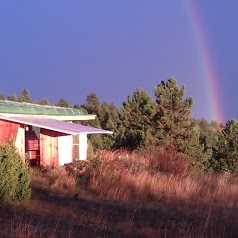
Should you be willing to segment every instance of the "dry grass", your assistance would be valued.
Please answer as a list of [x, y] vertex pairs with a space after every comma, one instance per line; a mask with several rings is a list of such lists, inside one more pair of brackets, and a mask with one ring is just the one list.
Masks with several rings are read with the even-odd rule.
[[[187, 236], [194, 234], [200, 229], [209, 233], [211, 236], [215, 237], [219, 234], [222, 238], [225, 232], [229, 232], [230, 225], [226, 227], [227, 224], [238, 225], [238, 215], [235, 214], [238, 210], [238, 186], [237, 179], [225, 174], [218, 175], [206, 173], [194, 173], [187, 171], [180, 174], [171, 174], [151, 173], [149, 166], [151, 165], [146, 158], [139, 155], [120, 152], [106, 154], [106, 151], [102, 155], [98, 155], [99, 159], [101, 156], [101, 162], [98, 167], [94, 170], [92, 175], [88, 184], [88, 190], [89, 190], [104, 200], [112, 200], [127, 203], [132, 203], [144, 207], [157, 207], [169, 213], [168, 208], [174, 210], [179, 211], [181, 216], [184, 220], [182, 225], [186, 227], [191, 227], [185, 232]], [[194, 219], [189, 226], [190, 219]], [[194, 228], [194, 223], [198, 226]]]
[[184, 170], [180, 173], [156, 173], [151, 166], [151, 161], [147, 157], [135, 152], [131, 153], [124, 151], [108, 152], [104, 151], [95, 155], [97, 159], [79, 166], [76, 174], [70, 174], [63, 168], [57, 168], [41, 171], [37, 170], [33, 172], [32, 184], [33, 188], [33, 197], [29, 203], [23, 205], [14, 203], [7, 206], [0, 206], [0, 210], [3, 214], [0, 218], [1, 231], [0, 237], [136, 237], [215, 237], [238, 237], [238, 180], [229, 175], [219, 174], [193, 173], [188, 170]]
[[56, 167], [52, 168], [47, 168], [39, 170], [37, 169], [33, 170], [32, 182], [32, 186], [36, 188], [37, 188], [61, 195], [65, 195], [70, 196], [74, 194], [76, 189], [77, 182], [77, 178], [76, 177], [71, 175], [66, 171], [64, 167]]
[[143, 157], [137, 154], [125, 154], [117, 152], [113, 153], [111, 152], [107, 154], [105, 152], [97, 155], [100, 161], [97, 167], [91, 172], [89, 185], [88, 188], [90, 188], [97, 193], [103, 198], [117, 200], [127, 202], [131, 201], [141, 203], [156, 203], [162, 199], [165, 200], [190, 200], [194, 203], [198, 203], [206, 205], [213, 203], [216, 204], [223, 204], [223, 206], [230, 207], [234, 206], [234, 202], [237, 202], [238, 194], [238, 180], [230, 175], [222, 174], [200, 173], [187, 172], [179, 175], [175, 174], [155, 173], [150, 171], [149, 162]]

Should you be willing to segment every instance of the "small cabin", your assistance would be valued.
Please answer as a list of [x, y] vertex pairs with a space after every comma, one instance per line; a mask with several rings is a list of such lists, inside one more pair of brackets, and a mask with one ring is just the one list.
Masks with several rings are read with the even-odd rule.
[[47, 166], [62, 165], [74, 162], [78, 160], [87, 160], [87, 134], [112, 134], [112, 132], [96, 128], [73, 123], [73, 121], [88, 120], [95, 119], [95, 115], [85, 114], [81, 110], [72, 108], [63, 108], [52, 106], [45, 106], [26, 103], [21, 103], [4, 100], [0, 100], [0, 143], [8, 143], [12, 140], [14, 141], [17, 148], [22, 159], [30, 161], [33, 164], [38, 164], [42, 166]]

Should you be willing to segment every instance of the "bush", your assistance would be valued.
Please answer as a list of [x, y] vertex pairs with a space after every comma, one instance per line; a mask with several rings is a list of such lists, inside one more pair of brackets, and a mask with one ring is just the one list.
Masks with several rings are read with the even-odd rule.
[[23, 162], [20, 157], [13, 143], [11, 143], [8, 145], [0, 144], [0, 202], [4, 202], [12, 200], [16, 200], [20, 201], [29, 199], [31, 195], [30, 183], [31, 173], [28, 165]]

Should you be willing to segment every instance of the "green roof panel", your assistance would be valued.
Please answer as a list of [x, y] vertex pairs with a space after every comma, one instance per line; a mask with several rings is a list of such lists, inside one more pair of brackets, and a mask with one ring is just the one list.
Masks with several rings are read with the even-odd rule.
[[60, 116], [73, 116], [80, 115], [85, 116], [89, 114], [84, 113], [82, 110], [74, 108], [66, 108], [54, 106], [42, 105], [35, 104], [29, 103], [24, 103], [16, 102], [5, 100], [0, 100], [0, 113], [16, 114], [35, 115], [39, 115]]

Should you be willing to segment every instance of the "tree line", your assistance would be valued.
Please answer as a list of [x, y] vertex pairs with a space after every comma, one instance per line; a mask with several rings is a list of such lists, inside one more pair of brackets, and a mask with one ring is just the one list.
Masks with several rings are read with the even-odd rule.
[[[90, 93], [87, 97], [84, 104], [71, 106], [65, 98], [60, 98], [56, 105], [62, 107], [73, 107], [83, 110], [88, 113], [98, 115], [94, 121], [85, 121], [77, 122], [82, 124], [113, 131], [113, 135], [91, 135], [89, 139], [94, 149], [99, 150], [105, 149], [110, 150], [123, 149], [140, 151], [149, 155], [159, 151], [165, 155], [171, 155], [172, 160], [185, 161], [198, 170], [209, 171], [227, 171], [233, 173], [238, 173], [238, 121], [234, 120], [229, 121], [224, 125], [218, 123], [214, 121], [210, 122], [203, 118], [194, 120], [191, 116], [193, 103], [192, 97], [184, 98], [185, 92], [185, 86], [179, 87], [175, 78], [171, 78], [166, 81], [161, 81], [154, 89], [154, 97], [151, 97], [147, 92], [140, 88], [135, 91], [125, 100], [120, 108], [116, 107], [113, 103], [109, 104], [105, 102], [101, 103], [98, 97], [95, 93]], [[32, 102], [29, 90], [25, 87], [19, 96], [13, 95], [7, 97], [8, 100], [23, 102]], [[45, 105], [49, 105], [49, 101], [45, 98], [34, 103]], [[5, 99], [5, 95], [1, 94], [0, 99]]]

